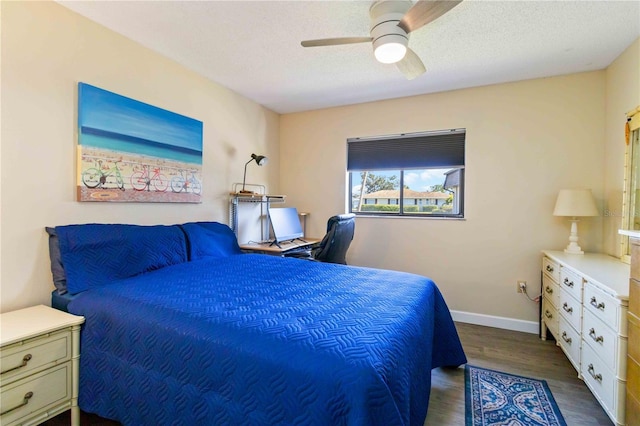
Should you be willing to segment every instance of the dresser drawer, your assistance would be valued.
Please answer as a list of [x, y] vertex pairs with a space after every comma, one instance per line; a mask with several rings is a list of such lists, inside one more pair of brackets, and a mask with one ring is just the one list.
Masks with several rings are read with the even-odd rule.
[[0, 360], [0, 382], [2, 385], [21, 378], [36, 371], [67, 361], [71, 358], [71, 331], [65, 330], [60, 332], [54, 333], [2, 348], [2, 354]]
[[632, 238], [630, 239], [631, 259], [632, 259], [630, 267], [630, 277], [640, 281], [640, 240]]
[[546, 257], [543, 257], [542, 269], [545, 275], [551, 279], [556, 283], [560, 281], [560, 268], [558, 264], [554, 261]]
[[561, 288], [560, 295], [560, 299], [559, 303], [558, 310], [561, 316], [565, 318], [574, 329], [579, 333], [581, 332], [581, 319], [582, 305], [575, 299], [568, 292]]
[[[640, 282], [635, 279], [630, 280], [629, 297], [629, 304], [628, 311], [634, 314], [638, 317], [640, 317]], [[640, 264], [640, 261], [637, 263]]]
[[[542, 310], [542, 319], [545, 323], [547, 327], [556, 340], [558, 339], [559, 320], [559, 316], [557, 312], [557, 308], [553, 304], [548, 297], [545, 296], [543, 299]], [[543, 337], [546, 338], [546, 336]]]
[[604, 362], [605, 366], [613, 371], [617, 377], [624, 379], [626, 376], [627, 339], [619, 336], [611, 329], [603, 324], [595, 315], [588, 310], [585, 310], [583, 321], [583, 339]]
[[557, 340], [561, 347], [576, 370], [576, 371], [580, 371], [580, 354], [581, 340], [580, 336], [569, 324], [563, 317], [560, 317], [559, 324], [558, 336]]
[[624, 418], [625, 400], [625, 381], [619, 380], [611, 370], [607, 368], [594, 352], [589, 345], [583, 345], [581, 373], [585, 382], [603, 406], [609, 415], [615, 419], [620, 424]]
[[560, 299], [560, 288], [557, 283], [556, 283], [546, 276], [543, 276], [543, 296], [548, 298], [553, 304], [556, 308], [558, 306]]
[[628, 312], [628, 340], [633, 343], [628, 346], [628, 356], [632, 358], [640, 364], [640, 318]]
[[627, 370], [627, 392], [630, 394], [640, 398], [640, 364], [633, 359], [630, 358], [628, 361]]
[[586, 283], [584, 291], [584, 307], [591, 312], [604, 323], [619, 334], [625, 336], [627, 335], [626, 314], [627, 308], [622, 306], [618, 300], [602, 291], [590, 283]]
[[565, 290], [569, 292], [574, 298], [580, 302], [582, 302], [582, 287], [583, 281], [582, 277], [570, 270], [564, 267], [562, 267], [560, 271], [560, 287]]
[[42, 409], [67, 401], [70, 408], [71, 388], [71, 364], [68, 362], [62, 365], [49, 369], [2, 387], [0, 395], [0, 423], [7, 426], [13, 421], [20, 419], [26, 419], [30, 414]]
[[640, 400], [627, 392], [626, 407], [626, 424], [630, 426], [635, 425], [640, 425]]

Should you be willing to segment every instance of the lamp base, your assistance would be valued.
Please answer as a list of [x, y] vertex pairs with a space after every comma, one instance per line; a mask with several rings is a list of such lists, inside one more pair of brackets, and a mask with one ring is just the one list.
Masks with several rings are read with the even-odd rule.
[[245, 190], [241, 190], [237, 193], [244, 194], [255, 194], [255, 191]]
[[584, 251], [581, 248], [577, 243], [578, 239], [577, 224], [578, 221], [575, 217], [570, 220], [571, 224], [571, 228], [568, 246], [565, 248], [564, 252], [570, 254], [583, 255]]
[[571, 247], [571, 244], [564, 249], [564, 252], [570, 254], [574, 254], [583, 255], [584, 253], [584, 252], [579, 246]]

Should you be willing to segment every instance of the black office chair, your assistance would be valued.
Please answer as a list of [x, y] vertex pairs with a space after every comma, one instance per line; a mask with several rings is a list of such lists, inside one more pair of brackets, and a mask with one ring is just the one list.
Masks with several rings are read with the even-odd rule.
[[355, 214], [344, 214], [331, 217], [327, 223], [327, 232], [323, 239], [312, 249], [312, 255], [313, 259], [323, 262], [332, 263], [346, 264], [346, 254], [354, 235], [355, 223]]

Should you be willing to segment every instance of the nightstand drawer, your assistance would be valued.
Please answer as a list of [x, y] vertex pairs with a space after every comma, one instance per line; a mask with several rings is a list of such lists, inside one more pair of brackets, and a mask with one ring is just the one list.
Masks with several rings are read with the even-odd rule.
[[71, 333], [67, 330], [46, 335], [2, 348], [2, 355], [0, 359], [0, 382], [3, 385], [21, 378], [36, 371], [67, 361], [71, 358]]
[[71, 395], [71, 363], [67, 363], [44, 371], [24, 379], [2, 387], [0, 398], [0, 424], [8, 426], [14, 421], [22, 421], [27, 419], [30, 414], [65, 401], [69, 401], [69, 408], [71, 405], [70, 401]]
[[577, 301], [582, 302], [582, 293], [583, 281], [582, 277], [575, 273], [563, 267], [560, 272], [560, 287], [571, 294]]

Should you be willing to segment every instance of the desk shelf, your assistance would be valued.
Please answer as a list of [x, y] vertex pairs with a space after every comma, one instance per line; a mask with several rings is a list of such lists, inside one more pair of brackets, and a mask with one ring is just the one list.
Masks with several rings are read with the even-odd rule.
[[[257, 191], [250, 193], [244, 193], [237, 190], [243, 185], [234, 183], [233, 190], [230, 194], [230, 205], [229, 216], [230, 226], [234, 233], [238, 236], [238, 207], [239, 203], [247, 203], [260, 204], [260, 217], [264, 217], [264, 208], [268, 209], [272, 203], [284, 203], [286, 196], [284, 195], [275, 195], [265, 194], [265, 187], [262, 185], [246, 184], [251, 188], [256, 188]], [[261, 219], [261, 237], [264, 238], [264, 221]]]

